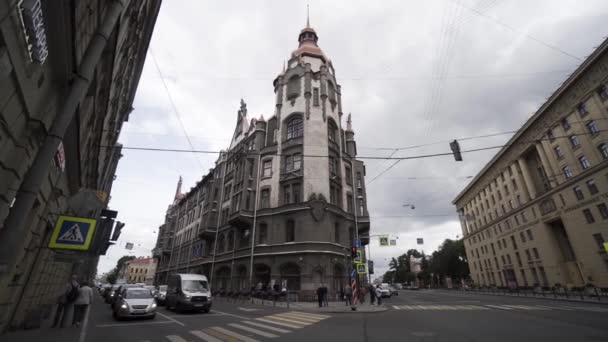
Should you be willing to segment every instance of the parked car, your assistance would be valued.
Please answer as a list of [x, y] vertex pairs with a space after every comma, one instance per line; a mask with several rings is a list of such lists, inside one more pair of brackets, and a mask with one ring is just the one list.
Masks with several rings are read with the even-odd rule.
[[389, 286], [390, 296], [398, 296], [399, 294], [399, 293], [396, 287], [391, 285]]
[[115, 295], [122, 293], [123, 290], [129, 288], [142, 288], [142, 286], [137, 284], [120, 284], [116, 290], [115, 289], [115, 294], [112, 298], [110, 302], [110, 304], [114, 304], [116, 302], [118, 297]]
[[156, 291], [156, 297], [158, 305], [165, 305], [166, 301], [167, 287], [169, 286], [165, 285], [159, 285]]
[[105, 302], [109, 304], [112, 304], [116, 291], [121, 286], [118, 284], [114, 284], [116, 285], [113, 285], [105, 291], [104, 296]]
[[391, 292], [389, 288], [389, 284], [387, 283], [383, 283], [380, 285], [381, 291], [381, 297], [384, 298], [390, 298], [391, 296]]
[[151, 290], [138, 286], [136, 287], [128, 287], [124, 288], [116, 295], [116, 299], [113, 305], [113, 315], [116, 320], [119, 320], [125, 318], [134, 318], [138, 317], [147, 318], [154, 318], [156, 315], [156, 309], [157, 305]]
[[402, 284], [401, 283], [398, 283], [394, 284], [394, 287], [398, 290], [402, 290], [403, 288]]
[[167, 309], [174, 310], [178, 312], [189, 310], [196, 310], [205, 312], [209, 312], [212, 305], [212, 298], [207, 279], [204, 275], [196, 274], [175, 274], [170, 276], [167, 289], [166, 298], [166, 303]]

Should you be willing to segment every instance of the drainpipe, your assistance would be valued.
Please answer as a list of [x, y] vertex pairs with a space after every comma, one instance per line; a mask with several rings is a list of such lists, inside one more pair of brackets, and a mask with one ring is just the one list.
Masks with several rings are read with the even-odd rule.
[[250, 267], [249, 284], [250, 288], [252, 286], [253, 270], [254, 250], [256, 235], [256, 224], [258, 203], [260, 195], [259, 193], [260, 185], [261, 161], [261, 153], [258, 153], [258, 158], [257, 162], [258, 164], [258, 168], [256, 178], [256, 188], [254, 204], [253, 222], [252, 235], [250, 263]]
[[[226, 171], [225, 169], [227, 161], [225, 161], [223, 166], [221, 170], [222, 174], [222, 180], [220, 188], [220, 200], [217, 206], [216, 234], [215, 235], [213, 255], [212, 258], [211, 271], [209, 275], [209, 281], [212, 287], [213, 286], [213, 282], [215, 264], [217, 249], [217, 245], [220, 225], [222, 212], [222, 207], [224, 200], [224, 193], [225, 177]], [[220, 162], [223, 157], [220, 153]]]
[[0, 248], [0, 280], [4, 283], [5, 278], [9, 276], [14, 267], [18, 268], [18, 260], [22, 253], [15, 253], [14, 247], [23, 246], [27, 237], [25, 226], [31, 216], [31, 210], [34, 204], [43, 181], [48, 173], [50, 165], [54, 157], [58, 147], [75, 115], [77, 107], [85, 95], [93, 77], [94, 72], [117, 21], [125, 8], [124, 0], [113, 0], [108, 6], [104, 20], [91, 40], [80, 65], [77, 71], [66, 99], [58, 112], [48, 133], [24, 179], [18, 192], [13, 206], [0, 231], [0, 240], [2, 244]]

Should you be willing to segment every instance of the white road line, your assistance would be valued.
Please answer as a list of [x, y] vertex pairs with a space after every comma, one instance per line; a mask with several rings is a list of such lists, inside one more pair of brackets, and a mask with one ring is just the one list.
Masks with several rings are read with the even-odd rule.
[[509, 310], [513, 310], [512, 308], [496, 305], [485, 305], [488, 307], [496, 308], [498, 309]]
[[293, 316], [296, 317], [300, 317], [309, 319], [313, 319], [317, 321], [320, 321], [330, 317], [330, 316], [321, 317], [314, 315], [310, 314], [306, 314], [297, 312], [286, 312], [282, 314]]
[[392, 306], [392, 307], [397, 310], [400, 310], [400, 307], [395, 305]]
[[[203, 315], [166, 315], [167, 317], [178, 318], [194, 318], [201, 319], [199, 318]], [[223, 316], [226, 314], [214, 313], [215, 314], [210, 313], [206, 313], [205, 312], [204, 317], [215, 316]]]
[[297, 320], [280, 317], [274, 315], [272, 316], [266, 316], [266, 318], [277, 319], [279, 320], [297, 324], [304, 325], [309, 325], [312, 323], [300, 321]]
[[297, 325], [280, 322], [278, 322], [262, 318], [256, 318], [256, 320], [267, 323], [274, 324], [281, 326], [297, 329], [302, 328], [302, 326], [297, 326]]
[[274, 334], [262, 331], [261, 330], [245, 326], [235, 323], [229, 323], [228, 325], [238, 329], [244, 330], [261, 336], [271, 338], [275, 338], [280, 336]]
[[259, 341], [240, 334], [234, 332], [220, 327], [212, 327], [210, 328], [224, 334], [238, 339], [244, 342], [259, 342]]
[[427, 306], [430, 308], [434, 310], [440, 310], [442, 309], [438, 306]]
[[179, 336], [175, 335], [169, 335], [165, 337], [172, 342], [188, 342], [188, 341], [184, 339]]
[[87, 331], [91, 305], [87, 305], [84, 317], [84, 321], [80, 332], [79, 342], [84, 342], [86, 338]]
[[568, 308], [556, 307], [540, 305], [538, 305], [538, 307], [547, 309], [548, 310], [555, 310], [553, 309], [559, 310], [572, 311], [573, 309]]
[[601, 308], [583, 307], [572, 307], [579, 310], [583, 310], [595, 312], [604, 312], [608, 311], [608, 310]]
[[321, 318], [331, 318], [331, 316], [327, 315], [318, 314], [305, 312], [295, 311], [290, 311], [291, 313], [298, 314], [306, 315], [311, 316], [315, 316]]
[[289, 330], [278, 328], [264, 324], [259, 323], [251, 321], [244, 321], [241, 323], [243, 323], [259, 327], [269, 330], [270, 330], [282, 333], [290, 333], [291, 331]]
[[324, 319], [322, 319], [306, 317], [300, 315], [296, 315], [287, 313], [284, 313], [279, 316], [284, 317], [291, 319], [300, 320], [307, 322], [313, 323], [317, 323]]
[[173, 318], [159, 312], [157, 312], [157, 314], [162, 316], [163, 317], [164, 317], [170, 321], [171, 321], [182, 326], [185, 326], [185, 324], [181, 322], [176, 320]]
[[160, 321], [156, 322], [148, 322], [128, 323], [107, 324], [100, 325], [96, 325], [96, 327], [100, 328], [105, 327], [127, 327], [139, 325], [143, 325], [164, 324], [172, 324], [175, 322], [169, 321]]
[[216, 313], [218, 313], [223, 315], [227, 315], [243, 319], [245, 319], [247, 320], [251, 318], [243, 316], [242, 316], [229, 313], [217, 311], [218, 310], [213, 310], [209, 312]]
[[535, 308], [523, 305], [506, 305], [504, 306], [510, 307], [515, 309], [530, 310], [534, 310]]
[[207, 342], [223, 342], [223, 341], [213, 336], [207, 334], [202, 331], [196, 330], [192, 331], [190, 331], [191, 334]]
[[481, 306], [473, 305], [469, 305], [473, 308], [477, 310], [489, 310], [488, 308]]

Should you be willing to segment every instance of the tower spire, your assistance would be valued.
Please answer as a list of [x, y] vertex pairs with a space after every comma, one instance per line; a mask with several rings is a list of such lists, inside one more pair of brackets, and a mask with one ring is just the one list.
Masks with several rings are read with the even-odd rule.
[[307, 17], [306, 28], [310, 28], [309, 17], [309, 4], [307, 4]]
[[181, 187], [182, 189], [182, 176], [180, 175], [176, 190], [175, 197], [174, 195], [174, 200], [178, 201], [177, 200], [182, 196]]

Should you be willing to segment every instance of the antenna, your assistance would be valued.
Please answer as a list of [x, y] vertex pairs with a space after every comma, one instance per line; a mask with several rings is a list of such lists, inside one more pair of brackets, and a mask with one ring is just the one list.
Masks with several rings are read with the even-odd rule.
[[307, 19], [306, 28], [310, 28], [309, 17], [309, 4], [307, 4]]

